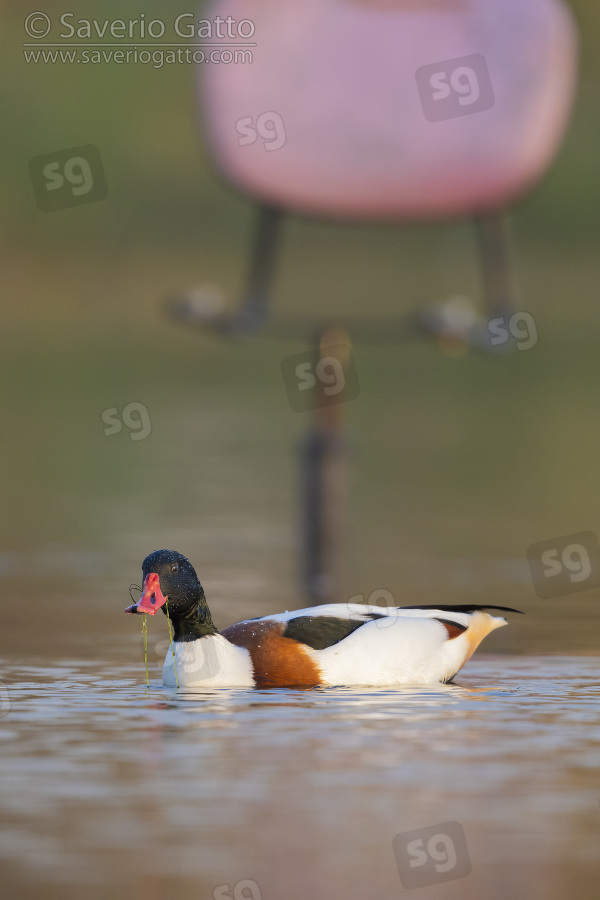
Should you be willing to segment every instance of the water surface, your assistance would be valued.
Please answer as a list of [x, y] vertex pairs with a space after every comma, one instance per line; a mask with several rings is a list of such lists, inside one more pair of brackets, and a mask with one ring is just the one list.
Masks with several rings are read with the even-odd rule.
[[[238, 898], [354, 898], [382, 900], [409, 894], [418, 898], [596, 897], [600, 863], [600, 786], [598, 775], [600, 716], [597, 658], [477, 656], [458, 677], [459, 684], [434, 688], [281, 690], [165, 690], [154, 677], [146, 690], [142, 662], [127, 666], [70, 660], [50, 665], [3, 665], [0, 671], [11, 703], [0, 721], [0, 754], [2, 773], [0, 844], [5, 897], [196, 897], [231, 896], [239, 883]], [[397, 834], [457, 821], [464, 829], [472, 870], [468, 876], [407, 891], [401, 883], [391, 843]]]

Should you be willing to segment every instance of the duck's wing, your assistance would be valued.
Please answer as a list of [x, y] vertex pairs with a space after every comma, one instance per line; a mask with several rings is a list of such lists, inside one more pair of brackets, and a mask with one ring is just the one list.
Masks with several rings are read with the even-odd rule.
[[[385, 607], [350, 603], [345, 604], [329, 604], [265, 616], [238, 624], [259, 623], [272, 623], [283, 626], [276, 629], [279, 635], [302, 643], [316, 650], [323, 650], [345, 639], [362, 627], [376, 620], [378, 629], [384, 629], [399, 619], [434, 619], [446, 627], [448, 640], [457, 637], [470, 627], [475, 613], [493, 610], [520, 613], [513, 608], [484, 605], [433, 605], [400, 607]], [[485, 614], [485, 618], [494, 622], [494, 628], [506, 623], [505, 619]]]
[[329, 604], [325, 605], [280, 613], [245, 621], [222, 632], [227, 638], [231, 629], [241, 630], [238, 626], [244, 626], [243, 630], [248, 631], [247, 626], [252, 626], [273, 629], [278, 635], [298, 642], [316, 650], [321, 650], [338, 643], [366, 624], [376, 619], [390, 618], [390, 613], [396, 618], [398, 611], [394, 608], [384, 608], [367, 606], [360, 604]]

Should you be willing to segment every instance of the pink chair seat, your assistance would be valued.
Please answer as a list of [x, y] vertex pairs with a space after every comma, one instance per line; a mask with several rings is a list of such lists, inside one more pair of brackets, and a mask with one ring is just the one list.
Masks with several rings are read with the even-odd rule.
[[566, 126], [576, 79], [576, 33], [569, 10], [558, 0], [216, 0], [203, 16], [251, 20], [255, 24], [253, 62], [212, 63], [199, 67], [208, 146], [214, 163], [227, 180], [260, 201], [302, 213], [322, 216], [385, 220], [428, 219], [482, 212], [510, 203], [537, 181], [555, 154]]

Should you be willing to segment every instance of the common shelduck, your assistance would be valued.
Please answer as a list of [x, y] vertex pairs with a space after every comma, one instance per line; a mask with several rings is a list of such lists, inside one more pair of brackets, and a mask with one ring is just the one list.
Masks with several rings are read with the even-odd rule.
[[164, 686], [282, 687], [422, 685], [449, 682], [465, 664], [488, 632], [507, 624], [505, 618], [489, 615], [484, 609], [520, 612], [506, 607], [472, 606], [377, 607], [359, 604], [330, 604], [243, 621], [218, 632], [214, 625], [202, 586], [189, 559], [174, 550], [158, 550], [147, 556], [143, 563], [143, 584], [141, 600], [124, 610], [130, 614], [155, 614], [160, 607], [168, 615], [173, 631], [173, 643], [163, 666]]

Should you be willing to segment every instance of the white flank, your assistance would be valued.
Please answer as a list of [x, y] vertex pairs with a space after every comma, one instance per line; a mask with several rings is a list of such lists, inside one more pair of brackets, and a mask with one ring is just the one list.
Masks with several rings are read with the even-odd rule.
[[435, 620], [435, 616], [467, 625], [475, 618], [477, 622], [477, 643], [489, 632], [506, 624], [504, 618], [496, 618], [484, 613], [450, 613], [446, 611], [422, 611], [410, 610], [408, 616], [402, 615], [373, 621], [358, 629], [341, 642], [315, 654], [325, 685], [407, 685], [434, 684], [447, 681], [455, 675], [469, 658], [474, 649], [470, 628], [458, 637], [449, 640], [447, 630], [443, 624]]
[[179, 687], [200, 686], [229, 687], [245, 687], [254, 686], [253, 671], [249, 651], [233, 644], [218, 634], [205, 637], [189, 642], [174, 642], [177, 683], [175, 676], [171, 646], [168, 650], [163, 668], [163, 683], [165, 687], [175, 688], [178, 681]]

